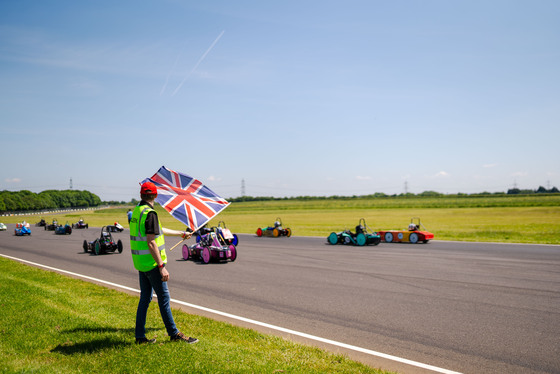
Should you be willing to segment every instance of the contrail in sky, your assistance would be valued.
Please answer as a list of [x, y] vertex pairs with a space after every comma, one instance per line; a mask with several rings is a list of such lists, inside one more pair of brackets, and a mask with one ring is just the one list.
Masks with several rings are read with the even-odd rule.
[[171, 96], [174, 96], [180, 89], [185, 82], [197, 68], [207, 55], [212, 49], [223, 35], [225, 31], [226, 30], [223, 30], [214, 41], [211, 45], [201, 57], [193, 68], [187, 75], [175, 90]]
[[160, 92], [160, 97], [164, 93], [167, 87], [169, 80], [170, 77], [176, 66], [179, 59], [180, 54], [178, 54], [176, 59], [171, 70], [170, 70], [168, 74], [165, 82]]

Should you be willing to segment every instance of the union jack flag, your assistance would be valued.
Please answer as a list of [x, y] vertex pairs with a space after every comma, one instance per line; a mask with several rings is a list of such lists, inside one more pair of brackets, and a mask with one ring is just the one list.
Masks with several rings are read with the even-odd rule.
[[158, 195], [155, 200], [175, 218], [186, 225], [194, 231], [205, 224], [213, 217], [227, 207], [230, 203], [218, 195], [198, 180], [185, 174], [179, 173], [162, 166], [151, 178], [147, 178], [140, 183], [151, 181], [156, 187], [158, 191]]

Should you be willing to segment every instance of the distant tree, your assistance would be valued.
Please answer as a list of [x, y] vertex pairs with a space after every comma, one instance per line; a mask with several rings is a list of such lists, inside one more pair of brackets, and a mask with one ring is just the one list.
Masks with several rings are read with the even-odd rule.
[[441, 196], [442, 194], [438, 192], [434, 191], [425, 191], [417, 195], [419, 196], [428, 197], [432, 197]]

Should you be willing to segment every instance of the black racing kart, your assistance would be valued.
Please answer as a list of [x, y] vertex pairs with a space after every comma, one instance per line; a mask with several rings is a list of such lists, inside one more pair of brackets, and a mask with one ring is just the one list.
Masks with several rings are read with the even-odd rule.
[[107, 230], [107, 226], [102, 226], [101, 233], [99, 238], [93, 241], [89, 242], [85, 240], [83, 242], [83, 248], [85, 253], [90, 252], [95, 255], [105, 254], [108, 253], [118, 251], [118, 253], [122, 253], [123, 249], [123, 245], [121, 240], [115, 241], [112, 236], [110, 232]]

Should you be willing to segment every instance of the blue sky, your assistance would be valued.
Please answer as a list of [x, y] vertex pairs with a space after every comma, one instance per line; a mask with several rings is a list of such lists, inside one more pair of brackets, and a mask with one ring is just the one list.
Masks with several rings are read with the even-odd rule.
[[138, 196], [138, 182], [156, 172], [162, 166], [194, 176], [225, 197], [240, 196], [242, 179], [248, 196], [342, 195], [436, 191], [443, 193], [501, 191], [514, 187], [560, 186], [560, 1], [445, 1], [246, 1], [1, 1], [0, 5], [0, 190], [67, 189], [72, 178], [73, 188], [90, 190], [105, 200], [129, 200]]

